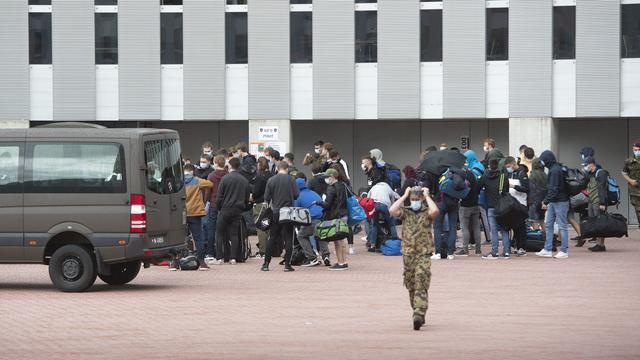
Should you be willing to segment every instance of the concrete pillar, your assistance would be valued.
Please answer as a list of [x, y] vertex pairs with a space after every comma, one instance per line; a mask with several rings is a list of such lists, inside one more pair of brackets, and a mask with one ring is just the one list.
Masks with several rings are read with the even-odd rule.
[[264, 148], [269, 146], [280, 152], [283, 157], [285, 153], [292, 152], [292, 141], [291, 120], [249, 120], [249, 152], [255, 155], [262, 155]]
[[516, 157], [519, 153], [519, 147], [524, 144], [534, 149], [537, 156], [545, 150], [552, 150], [558, 157], [558, 124], [558, 120], [550, 117], [542, 118], [509, 118], [509, 155]]
[[29, 128], [29, 120], [0, 120], [0, 129], [20, 129]]

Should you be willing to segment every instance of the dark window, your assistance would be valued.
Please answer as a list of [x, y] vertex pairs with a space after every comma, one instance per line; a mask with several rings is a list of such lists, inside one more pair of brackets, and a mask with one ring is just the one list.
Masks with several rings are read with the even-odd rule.
[[161, 64], [183, 64], [183, 13], [161, 13]]
[[312, 4], [312, 0], [290, 0], [290, 4]]
[[95, 0], [95, 4], [96, 6], [105, 5], [118, 5], [118, 0]]
[[21, 193], [22, 189], [20, 167], [21, 150], [19, 145], [15, 144], [5, 144], [0, 145], [0, 193]]
[[421, 10], [421, 62], [442, 62], [442, 10]]
[[118, 22], [117, 13], [95, 13], [95, 58], [96, 64], [118, 64]]
[[486, 52], [488, 61], [495, 60], [508, 60], [508, 8], [488, 8], [486, 11]]
[[183, 1], [181, 0], [160, 0], [160, 5], [183, 5]]
[[29, 13], [29, 50], [30, 64], [52, 64], [52, 36], [51, 13]]
[[291, 40], [290, 49], [290, 53], [291, 63], [312, 63], [312, 12], [291, 12], [290, 17], [290, 28], [291, 26], [290, 35]]
[[124, 148], [121, 144], [105, 143], [42, 143], [31, 146], [32, 155], [27, 165], [25, 191], [34, 193], [126, 193], [126, 186]]
[[247, 0], [227, 0], [227, 5], [247, 5]]
[[183, 173], [179, 141], [175, 139], [163, 139], [161, 140], [154, 140], [145, 142], [145, 150], [146, 178], [147, 188], [156, 193], [163, 194], [177, 193], [183, 188]]
[[373, 63], [377, 62], [377, 11], [355, 11], [355, 61], [358, 63]]
[[29, 0], [28, 3], [30, 5], [52, 5], [51, 0]]
[[561, 6], [553, 8], [553, 59], [575, 59], [575, 47], [576, 25], [576, 6]]
[[228, 12], [226, 15], [226, 64], [248, 64], [248, 42], [247, 33], [248, 29], [247, 16], [247, 12]]
[[640, 4], [628, 4], [626, 5], [622, 5], [621, 12], [622, 10], [621, 37], [621, 56], [624, 58], [640, 58]]

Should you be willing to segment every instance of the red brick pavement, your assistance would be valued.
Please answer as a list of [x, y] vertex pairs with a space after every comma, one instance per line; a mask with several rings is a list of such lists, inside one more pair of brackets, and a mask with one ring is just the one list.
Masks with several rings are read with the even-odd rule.
[[276, 263], [268, 274], [259, 271], [260, 260], [252, 260], [247, 264], [217, 266], [208, 272], [170, 272], [158, 267], [144, 270], [133, 283], [122, 288], [115, 288], [98, 281], [91, 292], [76, 294], [61, 293], [51, 288], [46, 267], [34, 265], [0, 265], [0, 359], [95, 359], [171, 358], [189, 359], [516, 359], [640, 359], [640, 240], [640, 232], [633, 231], [633, 239], [608, 240], [608, 253], [593, 254], [583, 249], [571, 248], [569, 260], [541, 259], [533, 256], [486, 262], [477, 257], [434, 261], [427, 326], [420, 332], [412, 331], [408, 296], [401, 279], [401, 259], [365, 253], [362, 243], [357, 240], [359, 254], [348, 259], [352, 269], [346, 272], [329, 272], [324, 267], [299, 269], [294, 273], [282, 273]]

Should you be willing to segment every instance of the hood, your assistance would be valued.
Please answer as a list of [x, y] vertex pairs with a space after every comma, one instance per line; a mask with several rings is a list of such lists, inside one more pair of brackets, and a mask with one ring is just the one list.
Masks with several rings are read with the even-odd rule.
[[532, 165], [532, 169], [535, 170], [544, 170], [544, 166], [542, 164], [539, 158], [534, 158], [531, 163]]
[[383, 152], [379, 149], [375, 148], [375, 149], [370, 150], [370, 153], [371, 157], [375, 158], [376, 161], [381, 164], [384, 164], [383, 157]]
[[295, 181], [297, 186], [299, 190], [303, 190], [307, 188], [304, 179], [300, 178], [299, 178], [298, 177]]
[[192, 185], [198, 182], [196, 175], [186, 175], [185, 173], [184, 178], [184, 180], [186, 185]]
[[483, 170], [484, 170], [484, 166], [477, 160], [477, 156], [475, 152], [472, 150], [467, 150], [464, 154], [465, 157], [469, 168], [479, 168]]
[[489, 179], [495, 179], [499, 177], [502, 173], [502, 171], [498, 169], [494, 170], [488, 170], [484, 176], [485, 176]]
[[595, 150], [591, 147], [585, 147], [581, 149], [580, 153], [583, 159], [585, 159], [589, 157], [594, 157], [595, 155]]
[[546, 150], [540, 155], [539, 160], [543, 162], [545, 167], [549, 168], [553, 165], [557, 163], [557, 160], [554, 154], [554, 153], [549, 150]]

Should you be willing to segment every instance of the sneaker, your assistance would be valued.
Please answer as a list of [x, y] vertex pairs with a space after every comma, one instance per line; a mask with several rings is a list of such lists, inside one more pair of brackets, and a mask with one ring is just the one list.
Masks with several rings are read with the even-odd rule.
[[261, 271], [269, 271], [269, 264], [265, 263], [264, 263], [261, 268]]
[[355, 249], [351, 246], [350, 245], [348, 252], [349, 255], [354, 255], [356, 254]]
[[542, 250], [536, 253], [536, 256], [547, 258], [551, 258], [553, 255], [551, 251], [548, 251], [544, 249], [542, 249]]
[[285, 265], [283, 271], [286, 272], [292, 272], [296, 270], [290, 265]]
[[170, 271], [175, 271], [179, 270], [178, 260], [173, 260], [169, 262], [168, 269]]
[[587, 240], [580, 237], [578, 237], [577, 242], [575, 246], [576, 247], [582, 247], [585, 243], [586, 241]]
[[491, 253], [487, 254], [482, 257], [482, 259], [493, 260], [499, 259], [498, 255], [495, 255]]
[[224, 264], [224, 260], [222, 259], [217, 259], [213, 260], [210, 264], [211, 265], [222, 265]]
[[231, 264], [229, 265], [236, 265], [237, 263], [238, 262], [234, 259], [231, 259], [229, 263]]
[[367, 236], [363, 236], [362, 238], [361, 236], [361, 240], [364, 242], [368, 242]]
[[215, 259], [216, 258], [210, 255], [206, 255], [208, 256], [205, 256], [204, 261], [206, 263], [209, 265], [211, 265], [211, 264]]
[[582, 237], [579, 235], [575, 237], [570, 240], [578, 241], [582, 240]]
[[522, 257], [527, 256], [527, 253], [525, 249], [521, 248], [516, 252], [516, 256], [518, 257]]
[[375, 253], [376, 251], [375, 247], [369, 247], [367, 251], [371, 253]]
[[253, 257], [256, 259], [260, 259], [264, 258], [264, 254], [260, 252], [259, 252]]
[[314, 267], [319, 265], [320, 263], [317, 258], [315, 258], [311, 261], [307, 260], [302, 264], [302, 267]]
[[560, 251], [554, 256], [554, 258], [559, 259], [567, 259], [568, 257], [568, 253], [567, 253]]
[[441, 255], [438, 253], [436, 253], [431, 256], [431, 260], [437, 260], [441, 259]]
[[455, 256], [452, 254], [448, 255], [447, 256], [447, 260], [454, 260]]
[[424, 317], [418, 316], [414, 316], [413, 321], [413, 327], [415, 331], [419, 331], [420, 329], [425, 323]]
[[587, 249], [593, 252], [604, 252], [606, 251], [606, 247], [603, 245], [596, 245]]
[[337, 263], [330, 267], [329, 266], [329, 270], [332, 271], [340, 271], [347, 270], [349, 269], [348, 264], [339, 264]]
[[457, 256], [465, 257], [469, 256], [469, 255], [468, 251], [463, 249], [464, 250], [461, 250], [457, 253], [454, 255]]
[[506, 253], [504, 254], [503, 255], [503, 259], [510, 259], [510, 253]]
[[331, 262], [329, 256], [325, 256], [324, 258], [323, 256], [323, 262], [326, 267], [330, 267], [331, 266]]
[[203, 262], [201, 263], [200, 264], [200, 265], [198, 269], [200, 271], [207, 271], [211, 268], [205, 263], [207, 262]]

